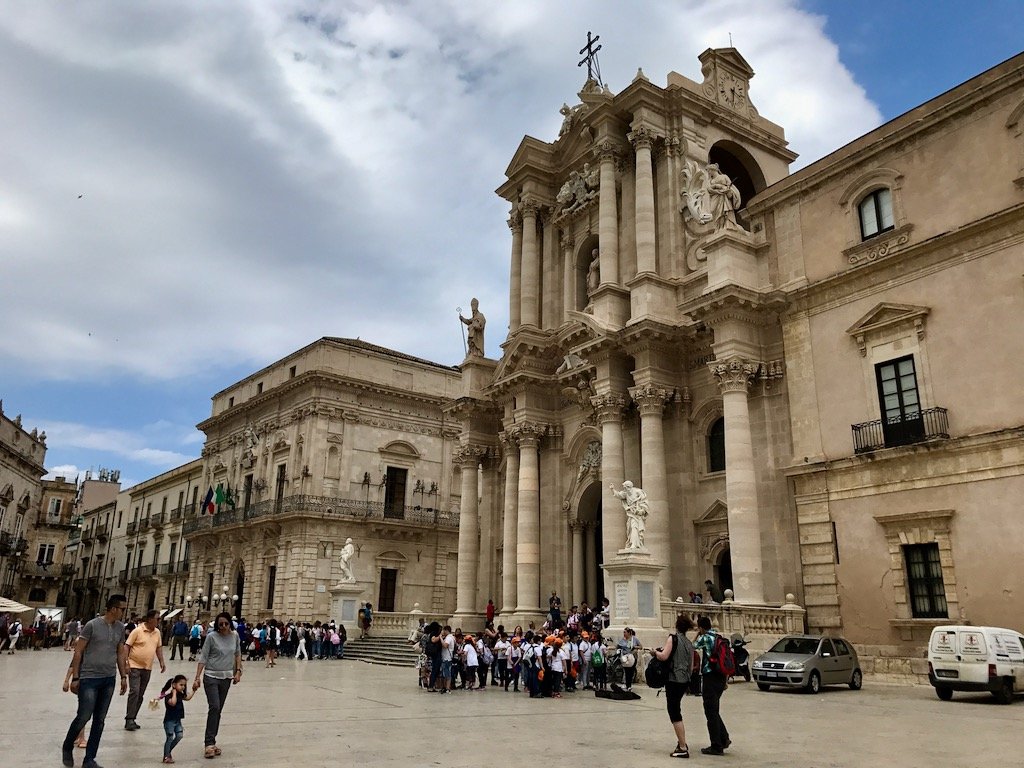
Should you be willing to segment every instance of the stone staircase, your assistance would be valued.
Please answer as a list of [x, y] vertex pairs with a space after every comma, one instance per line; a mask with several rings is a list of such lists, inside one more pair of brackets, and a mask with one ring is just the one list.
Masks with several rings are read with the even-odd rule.
[[367, 638], [350, 640], [345, 643], [344, 654], [344, 659], [391, 666], [414, 667], [418, 657], [418, 649], [414, 646], [404, 637], [371, 637]]

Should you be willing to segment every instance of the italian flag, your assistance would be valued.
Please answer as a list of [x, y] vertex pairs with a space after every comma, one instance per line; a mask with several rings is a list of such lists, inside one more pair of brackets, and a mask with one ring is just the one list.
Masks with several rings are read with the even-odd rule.
[[213, 501], [214, 497], [214, 491], [211, 485], [205, 496], [200, 509], [200, 513], [204, 515], [209, 514], [213, 515], [215, 508]]

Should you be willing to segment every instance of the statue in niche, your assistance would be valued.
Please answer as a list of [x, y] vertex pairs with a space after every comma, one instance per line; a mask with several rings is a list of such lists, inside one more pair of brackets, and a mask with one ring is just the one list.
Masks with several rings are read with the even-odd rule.
[[355, 550], [352, 538], [350, 537], [346, 539], [345, 544], [340, 553], [341, 579], [339, 583], [355, 583], [355, 579], [350, 562]]
[[468, 332], [468, 338], [467, 342], [468, 350], [468, 356], [473, 357], [484, 357], [484, 332], [486, 321], [486, 317], [478, 310], [479, 304], [478, 299], [474, 298], [471, 301], [471, 316], [468, 318], [459, 315], [461, 322], [467, 326]]
[[688, 213], [700, 226], [709, 225], [713, 230], [738, 227], [736, 212], [742, 203], [740, 193], [727, 174], [722, 173], [718, 165], [713, 163], [703, 167], [688, 159], [681, 173], [683, 184], [683, 211]]
[[610, 486], [613, 495], [621, 500], [627, 516], [627, 533], [625, 549], [632, 550], [643, 549], [646, 520], [649, 513], [648, 496], [642, 489], [635, 487], [631, 481], [626, 480], [622, 484], [622, 490], [616, 490], [614, 486]]
[[599, 248], [593, 248], [591, 256], [591, 260], [588, 268], [587, 279], [587, 288], [588, 296], [592, 294], [599, 287], [601, 278], [600, 273]]

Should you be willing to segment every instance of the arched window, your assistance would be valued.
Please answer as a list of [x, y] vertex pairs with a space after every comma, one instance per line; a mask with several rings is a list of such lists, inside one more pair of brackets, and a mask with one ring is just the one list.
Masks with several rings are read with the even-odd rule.
[[47, 599], [47, 590], [44, 588], [37, 587], [30, 590], [28, 598], [28, 602], [40, 602], [45, 603]]
[[707, 448], [708, 472], [719, 472], [726, 470], [725, 441], [725, 427], [724, 418], [718, 418], [711, 426], [707, 435]]
[[866, 240], [879, 234], [894, 229], [894, 220], [891, 191], [887, 188], [880, 188], [871, 192], [862, 199], [858, 205], [859, 216], [862, 240]]

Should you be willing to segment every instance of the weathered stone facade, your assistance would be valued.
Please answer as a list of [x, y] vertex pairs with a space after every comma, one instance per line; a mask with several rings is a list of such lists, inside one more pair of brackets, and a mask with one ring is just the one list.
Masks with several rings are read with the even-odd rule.
[[[486, 468], [500, 446], [501, 458], [477, 525], [463, 524], [460, 552], [471, 551], [459, 606], [480, 605], [472, 584], [501, 583], [500, 613], [520, 619], [542, 614], [551, 588], [572, 602], [608, 596], [633, 624], [643, 585], [618, 579], [625, 516], [608, 488], [630, 478], [648, 492], [647, 548], [661, 599], [698, 590], [708, 576], [733, 588], [740, 604], [781, 603], [788, 591], [807, 607], [808, 628], [846, 633], [881, 671], [911, 673], [910, 656], [936, 622], [952, 620], [1015, 626], [1024, 624], [1019, 596], [1024, 528], [1013, 518], [1013, 501], [1023, 493], [1024, 317], [1024, 172], [1024, 55], [1016, 57], [898, 118], [794, 174], [782, 130], [759, 116], [746, 95], [752, 70], [733, 48], [702, 53], [704, 83], [671, 74], [662, 89], [641, 74], [618, 95], [591, 80], [555, 142], [524, 138], [497, 192], [512, 204], [511, 325], [501, 361], [467, 360], [463, 395], [450, 410], [461, 421], [465, 466]], [[716, 446], [724, 422], [724, 466]]]
[[23, 426], [21, 415], [16, 415], [13, 419], [4, 414], [2, 401], [0, 401], [0, 596], [15, 598], [19, 592], [19, 575], [26, 561], [30, 558], [28, 537], [30, 527], [34, 525], [42, 495], [41, 479], [45, 473], [46, 434], [34, 429], [30, 431]]
[[[450, 614], [455, 606], [458, 510], [463, 482], [452, 455], [459, 429], [442, 412], [441, 405], [458, 393], [460, 371], [353, 339], [323, 338], [213, 396], [213, 415], [199, 426], [206, 434], [198, 506], [209, 489], [223, 488], [226, 497], [213, 514], [187, 514], [184, 533], [190, 544], [191, 595], [199, 589], [239, 596], [235, 611], [248, 617], [354, 620], [354, 599], [373, 603], [380, 612], [408, 612], [418, 603], [426, 611]], [[341, 576], [339, 556], [347, 538], [354, 539], [355, 553], [350, 562], [355, 581], [333, 592]], [[229, 487], [234, 507], [226, 500]]]

